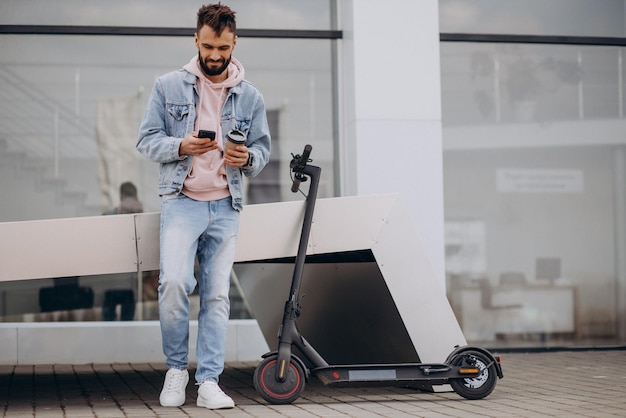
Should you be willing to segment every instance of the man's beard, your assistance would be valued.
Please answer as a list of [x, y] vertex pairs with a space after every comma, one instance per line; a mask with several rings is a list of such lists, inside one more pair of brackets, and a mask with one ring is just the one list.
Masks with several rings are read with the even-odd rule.
[[212, 68], [207, 65], [198, 51], [198, 56], [199, 64], [203, 72], [208, 76], [216, 76], [222, 74], [227, 68], [231, 61], [232, 55], [227, 59], [223, 61], [225, 62], [221, 66]]

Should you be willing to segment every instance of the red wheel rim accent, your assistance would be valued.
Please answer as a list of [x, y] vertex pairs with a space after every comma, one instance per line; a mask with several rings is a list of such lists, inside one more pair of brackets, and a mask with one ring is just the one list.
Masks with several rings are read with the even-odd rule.
[[275, 365], [277, 362], [277, 360], [272, 360], [263, 367], [261, 371], [261, 384], [265, 392], [276, 398], [287, 398], [293, 395], [297, 390], [300, 385], [301, 378], [300, 374], [295, 366], [290, 362], [289, 366], [294, 372], [297, 377], [297, 381], [294, 389], [289, 392], [285, 394], [278, 394], [274, 392], [265, 384], [265, 380], [263, 377], [267, 369], [271, 365]]

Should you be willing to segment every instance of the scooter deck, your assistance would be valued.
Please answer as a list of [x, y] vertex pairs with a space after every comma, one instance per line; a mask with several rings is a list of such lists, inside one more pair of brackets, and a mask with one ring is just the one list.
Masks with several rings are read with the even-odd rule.
[[419, 382], [427, 382], [431, 384], [445, 384], [449, 379], [470, 378], [478, 376], [480, 372], [476, 367], [462, 367], [441, 363], [426, 364], [422, 363], [405, 363], [403, 364], [380, 364], [358, 365], [336, 365], [317, 368], [312, 370], [322, 383], [329, 386], [336, 386], [354, 384], [367, 384], [385, 386], [404, 386]]

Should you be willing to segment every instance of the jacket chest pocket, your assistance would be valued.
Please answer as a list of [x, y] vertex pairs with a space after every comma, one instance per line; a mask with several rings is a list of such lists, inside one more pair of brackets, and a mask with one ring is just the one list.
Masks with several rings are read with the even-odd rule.
[[251, 119], [239, 116], [240, 115], [234, 116], [231, 114], [222, 114], [222, 128], [224, 132], [228, 132], [233, 129], [235, 129], [245, 133], [247, 135], [249, 131]]
[[187, 127], [191, 106], [188, 104], [175, 104], [169, 103], [165, 106], [168, 114], [167, 119], [168, 124], [167, 129], [169, 134], [176, 137], [183, 137], [186, 135]]

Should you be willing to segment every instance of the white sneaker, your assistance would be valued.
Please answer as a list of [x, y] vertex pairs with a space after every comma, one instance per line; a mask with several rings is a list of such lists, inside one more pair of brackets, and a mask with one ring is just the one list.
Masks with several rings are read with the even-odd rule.
[[220, 409], [233, 408], [235, 405], [233, 400], [221, 390], [217, 383], [212, 381], [207, 381], [199, 385], [197, 401], [197, 406], [204, 407], [211, 409]]
[[185, 402], [185, 392], [187, 384], [189, 380], [189, 375], [187, 370], [182, 370], [174, 368], [170, 368], [166, 373], [165, 380], [159, 399], [161, 405], [165, 407], [175, 407], [183, 405]]

